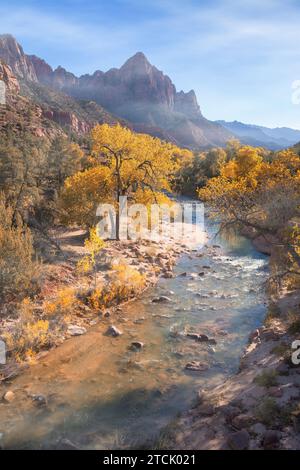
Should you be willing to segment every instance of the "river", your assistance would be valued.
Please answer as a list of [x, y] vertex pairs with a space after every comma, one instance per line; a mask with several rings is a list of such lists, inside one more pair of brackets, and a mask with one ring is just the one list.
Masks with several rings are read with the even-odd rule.
[[[82, 449], [113, 449], [146, 447], [150, 448], [162, 429], [190, 407], [199, 389], [211, 387], [218, 384], [237, 371], [241, 355], [251, 331], [262, 323], [266, 310], [263, 285], [267, 275], [267, 258], [253, 249], [249, 241], [239, 236], [212, 238], [216, 228], [209, 222], [207, 226], [211, 239], [207, 247], [180, 258], [175, 269], [176, 277], [172, 279], [161, 279], [158, 285], [144, 293], [142, 299], [126, 304], [113, 322], [123, 333], [119, 338], [111, 338], [104, 335], [109, 319], [93, 328], [85, 336], [71, 339], [28, 370], [12, 384], [17, 396], [16, 402], [9, 406], [2, 404], [0, 430], [4, 435], [5, 448], [63, 448], [75, 446]], [[205, 334], [216, 340], [216, 344], [201, 343], [185, 336], [187, 331]], [[193, 372], [185, 369], [186, 364], [192, 360], [199, 361], [207, 367], [203, 372]], [[47, 406], [38, 406], [28, 399], [28, 394], [41, 394], [47, 397]], [[131, 351], [129, 347], [132, 341], [144, 342], [144, 348], [138, 352]], [[152, 298], [163, 295], [170, 297], [170, 302], [153, 303]]]

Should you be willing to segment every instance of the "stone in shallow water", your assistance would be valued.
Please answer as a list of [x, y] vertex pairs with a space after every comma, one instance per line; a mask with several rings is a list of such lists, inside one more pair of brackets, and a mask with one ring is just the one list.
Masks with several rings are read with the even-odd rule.
[[134, 351], [139, 351], [144, 348], [144, 343], [139, 341], [135, 341], [131, 343], [130, 349]]
[[152, 303], [156, 303], [171, 302], [171, 299], [169, 297], [165, 296], [158, 296], [160, 297], [156, 297], [152, 299]]
[[8, 403], [10, 403], [14, 401], [15, 397], [15, 396], [14, 392], [10, 391], [8, 391], [4, 394], [3, 399], [4, 401]]
[[209, 367], [207, 364], [199, 362], [200, 361], [192, 361], [188, 363], [187, 363], [185, 367], [186, 370], [188, 370], [200, 372], [205, 371], [209, 369]]
[[32, 395], [31, 397], [34, 402], [37, 406], [47, 406], [47, 398], [43, 395]]
[[114, 337], [118, 337], [118, 336], [122, 335], [122, 333], [118, 328], [113, 325], [109, 326], [109, 327], [106, 332], [106, 335]]

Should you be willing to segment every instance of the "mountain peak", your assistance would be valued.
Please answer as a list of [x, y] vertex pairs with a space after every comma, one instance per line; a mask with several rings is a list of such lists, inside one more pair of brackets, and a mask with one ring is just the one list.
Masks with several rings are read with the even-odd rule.
[[149, 62], [146, 56], [143, 52], [139, 51], [136, 53], [126, 61], [126, 63], [131, 62], [145, 62], [149, 63]]
[[140, 74], [146, 74], [154, 68], [150, 63], [147, 58], [143, 52], [137, 52], [137, 53], [127, 60], [120, 69], [120, 71], [128, 71]]
[[10, 34], [4, 33], [6, 34], [0, 34], [0, 41], [4, 42], [4, 41], [17, 43], [17, 42], [14, 36]]

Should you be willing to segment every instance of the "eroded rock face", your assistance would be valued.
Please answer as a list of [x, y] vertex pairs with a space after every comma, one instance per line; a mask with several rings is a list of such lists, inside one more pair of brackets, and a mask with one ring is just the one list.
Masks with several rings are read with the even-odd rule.
[[45, 118], [53, 121], [63, 127], [68, 127], [78, 134], [85, 134], [89, 132], [92, 128], [94, 124], [78, 119], [74, 113], [66, 112], [53, 109], [46, 109], [48, 110], [43, 109], [42, 113]]
[[4, 34], [6, 35], [0, 35], [0, 57], [13, 71], [16, 74], [20, 77], [29, 80], [37, 82], [38, 80], [35, 71], [34, 67], [30, 59], [24, 52], [22, 48], [13, 36]]
[[17, 94], [20, 92], [20, 88], [19, 83], [17, 79], [13, 73], [10, 67], [2, 61], [0, 59], [0, 80], [2, 80], [5, 84], [6, 88], [8, 92], [13, 94]]

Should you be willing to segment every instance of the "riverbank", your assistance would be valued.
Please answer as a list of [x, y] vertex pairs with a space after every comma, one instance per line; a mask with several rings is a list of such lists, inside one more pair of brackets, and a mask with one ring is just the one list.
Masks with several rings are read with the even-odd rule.
[[[8, 353], [7, 364], [0, 366], [0, 384], [6, 380], [14, 377], [25, 368], [35, 363], [50, 350], [59, 346], [66, 340], [73, 336], [80, 336], [86, 333], [88, 329], [104, 319], [112, 319], [118, 314], [119, 308], [127, 302], [133, 301], [144, 291], [157, 283], [160, 277], [172, 279], [174, 266], [178, 257], [195, 248], [195, 241], [187, 237], [184, 241], [165, 236], [159, 241], [140, 240], [134, 241], [107, 241], [98, 260], [96, 279], [91, 275], [82, 277], [77, 270], [77, 263], [88, 253], [84, 243], [87, 234], [82, 230], [70, 230], [60, 229], [51, 234], [60, 251], [51, 252], [47, 246], [47, 255], [42, 266], [40, 292], [30, 303], [25, 312], [26, 322], [30, 314], [30, 330], [22, 331], [22, 315], [17, 312], [14, 304], [1, 305], [0, 338], [13, 338]], [[35, 344], [35, 350], [28, 343], [27, 350], [20, 356], [16, 345], [15, 351], [13, 341], [17, 334], [26, 340], [26, 335], [39, 334], [31, 331], [38, 323], [43, 326], [46, 321], [48, 326], [45, 332], [45, 341]], [[99, 291], [100, 285], [102, 290], [106, 290], [110, 296], [109, 305], [102, 305], [94, 293]], [[124, 287], [121, 297], [118, 292], [113, 293], [113, 282]], [[203, 245], [206, 240], [206, 236], [204, 232], [196, 242]]]

